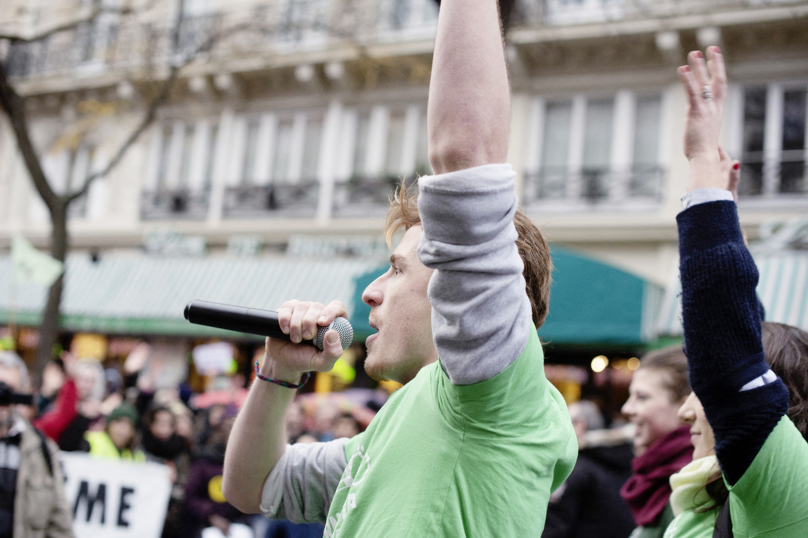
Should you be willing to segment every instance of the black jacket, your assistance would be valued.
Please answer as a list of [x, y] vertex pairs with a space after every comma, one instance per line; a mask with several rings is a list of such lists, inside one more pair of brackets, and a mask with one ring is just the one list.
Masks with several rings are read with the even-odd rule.
[[546, 522], [542, 538], [628, 538], [635, 526], [631, 513], [620, 496], [620, 489], [631, 473], [632, 446], [627, 443], [614, 446], [598, 446], [582, 449], [579, 453], [575, 467], [566, 482], [554, 493], [548, 506]]

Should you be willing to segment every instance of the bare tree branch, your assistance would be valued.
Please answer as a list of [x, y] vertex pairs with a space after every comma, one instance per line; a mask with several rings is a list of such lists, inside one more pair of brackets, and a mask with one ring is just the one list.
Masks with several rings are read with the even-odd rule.
[[[166, 100], [181, 69], [190, 63], [200, 54], [208, 51], [214, 46], [216, 42], [231, 35], [253, 26], [252, 23], [243, 23], [229, 28], [225, 31], [211, 36], [194, 49], [181, 57], [175, 58], [168, 77], [164, 80], [156, 97], [150, 102], [146, 113], [138, 126], [120, 147], [108, 164], [101, 170], [88, 176], [79, 190], [64, 197], [66, 203], [70, 203], [86, 194], [94, 181], [105, 176], [119, 164], [128, 150], [151, 124], [156, 117], [158, 109]], [[175, 27], [175, 39], [176, 39], [179, 22]]]
[[85, 24], [92, 23], [103, 14], [129, 15], [141, 11], [147, 11], [157, 4], [157, 0], [151, 0], [147, 5], [136, 10], [129, 7], [122, 8], [97, 6], [85, 17], [79, 18], [54, 27], [32, 36], [27, 37], [17, 34], [4, 34], [0, 33], [0, 39], [4, 39], [14, 43], [30, 43], [40, 41], [58, 33], [74, 29]]
[[0, 61], [0, 104], [10, 120], [19, 148], [37, 191], [52, 214], [57, 211], [61, 199], [53, 190], [48, 182], [37, 153], [32, 142], [26, 116], [24, 99], [19, 95], [9, 83], [3, 64]]
[[92, 183], [99, 178], [106, 176], [109, 172], [117, 166], [128, 150], [137, 140], [140, 136], [151, 124], [154, 120], [156, 116], [158, 108], [165, 102], [177, 77], [180, 67], [175, 66], [171, 68], [168, 78], [161, 84], [161, 88], [157, 95], [150, 103], [146, 113], [138, 126], [120, 147], [108, 164], [101, 170], [88, 176], [81, 188], [77, 191], [65, 196], [65, 202], [69, 204], [87, 193]]

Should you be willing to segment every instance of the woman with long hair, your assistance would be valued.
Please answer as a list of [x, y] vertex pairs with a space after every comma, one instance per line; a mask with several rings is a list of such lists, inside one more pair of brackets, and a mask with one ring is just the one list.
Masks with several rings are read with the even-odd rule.
[[795, 538], [808, 536], [808, 444], [805, 439], [806, 425], [808, 334], [798, 328], [762, 323], [755, 290], [758, 280], [757, 268], [743, 240], [733, 194], [737, 187], [739, 166], [719, 148], [718, 141], [727, 86], [723, 57], [717, 46], [707, 50], [708, 62], [699, 51], [689, 53], [687, 65], [678, 70], [689, 99], [684, 142], [685, 154], [691, 163], [688, 193], [683, 199], [683, 210], [678, 216], [683, 326], [693, 394], [688, 397], [679, 414], [689, 423], [695, 461], [671, 478], [673, 492], [670, 500], [676, 515], [664, 538], [727, 536]]

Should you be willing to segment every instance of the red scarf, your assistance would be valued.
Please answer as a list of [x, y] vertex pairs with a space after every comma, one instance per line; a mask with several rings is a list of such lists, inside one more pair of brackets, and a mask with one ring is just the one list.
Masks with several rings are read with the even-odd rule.
[[672, 491], [669, 482], [670, 476], [692, 461], [693, 446], [690, 441], [689, 426], [683, 426], [661, 438], [647, 448], [644, 454], [632, 460], [633, 474], [621, 488], [621, 495], [628, 505], [638, 526], [653, 526], [667, 505]]

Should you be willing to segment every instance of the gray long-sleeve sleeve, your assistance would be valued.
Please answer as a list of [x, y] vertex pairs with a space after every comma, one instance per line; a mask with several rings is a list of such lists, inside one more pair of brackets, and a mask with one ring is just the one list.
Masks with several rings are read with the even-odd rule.
[[260, 507], [261, 511], [266, 517], [274, 519], [287, 519], [295, 523], [318, 522], [324, 521], [344, 470], [347, 464], [344, 447], [349, 439], [344, 438], [324, 443], [300, 444], [288, 445], [283, 455], [271, 472], [264, 484]]
[[514, 189], [514, 172], [509, 164], [490, 164], [460, 171], [420, 178], [418, 206], [424, 232], [418, 250], [419, 259], [425, 265], [436, 270], [430, 279], [428, 293], [432, 308], [432, 323], [433, 335], [443, 368], [453, 384], [468, 385], [488, 379], [501, 372], [520, 356], [526, 345], [532, 326], [531, 308], [523, 275], [523, 264], [516, 245], [517, 234], [513, 220], [518, 205]]

